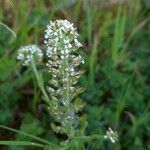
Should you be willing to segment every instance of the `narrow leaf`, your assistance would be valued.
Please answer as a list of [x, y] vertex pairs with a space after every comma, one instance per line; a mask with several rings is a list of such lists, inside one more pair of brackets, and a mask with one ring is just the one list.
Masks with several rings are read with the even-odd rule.
[[44, 147], [44, 145], [43, 144], [33, 143], [35, 142], [23, 141], [0, 141], [0, 145], [7, 145], [20, 146], [33, 146], [40, 147]]
[[17, 133], [31, 138], [38, 141], [46, 144], [51, 145], [58, 146], [46, 140], [33, 135], [26, 133], [22, 131], [17, 130], [12, 128], [1, 125], [0, 124], [0, 128], [6, 129]]

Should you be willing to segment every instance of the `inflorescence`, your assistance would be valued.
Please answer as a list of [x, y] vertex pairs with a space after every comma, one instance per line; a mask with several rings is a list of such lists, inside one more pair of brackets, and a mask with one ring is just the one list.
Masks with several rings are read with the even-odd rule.
[[29, 46], [25, 46], [21, 47], [18, 51], [18, 54], [17, 59], [23, 61], [23, 65], [26, 66], [30, 64], [33, 59], [35, 61], [36, 60], [40, 61], [41, 60], [43, 56], [42, 51], [38, 46], [34, 45], [27, 45]]
[[118, 141], [118, 136], [117, 132], [115, 132], [109, 127], [106, 133], [106, 135], [104, 135], [104, 139], [108, 139], [109, 140], [113, 143], [116, 143], [114, 142]]
[[46, 56], [47, 54], [48, 60], [47, 64], [48, 69], [52, 76], [50, 83], [51, 86], [48, 88], [51, 95], [52, 100], [56, 107], [55, 107], [51, 109], [50, 107], [51, 112], [55, 115], [57, 122], [61, 122], [62, 126], [66, 127], [70, 125], [70, 123], [75, 124], [76, 120], [75, 112], [78, 108], [74, 107], [72, 102], [78, 93], [77, 82], [80, 77], [83, 73], [84, 72], [79, 70], [79, 65], [84, 62], [84, 61], [77, 51], [82, 45], [78, 40], [78, 32], [77, 34], [76, 29], [73, 25], [73, 23], [71, 23], [66, 20], [55, 20], [57, 21], [52, 21], [48, 24], [45, 36], [45, 43], [47, 47]]

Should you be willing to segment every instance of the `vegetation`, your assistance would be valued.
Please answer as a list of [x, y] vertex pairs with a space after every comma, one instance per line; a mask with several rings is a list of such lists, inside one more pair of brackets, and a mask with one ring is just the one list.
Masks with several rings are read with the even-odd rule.
[[[81, 96], [86, 107], [78, 114], [82, 117], [81, 122], [82, 132], [86, 135], [79, 138], [76, 144], [80, 145], [83, 141], [85, 149], [93, 150], [106, 149], [118, 149], [145, 150], [150, 148], [149, 140], [150, 124], [150, 105], [149, 101], [150, 95], [149, 74], [149, 70], [150, 61], [148, 60], [149, 56], [150, 40], [149, 36], [150, 32], [149, 27], [149, 12], [150, 4], [149, 0], [121, 0], [123, 1], [111, 0], [104, 1], [96, 0], [28, 0], [23, 1], [11, 0], [4, 0], [0, 2], [0, 95], [0, 149], [21, 150], [48, 149], [45, 145], [51, 145], [53, 150], [58, 149], [57, 145], [66, 140], [66, 134], [56, 133], [52, 128], [51, 124], [53, 120], [48, 112], [40, 89], [30, 67], [23, 67], [21, 62], [16, 59], [18, 49], [23, 45], [35, 44], [39, 45], [41, 49], [46, 49], [43, 42], [46, 28], [49, 20], [66, 19], [74, 23], [78, 30], [80, 40], [83, 45], [81, 55], [85, 58], [85, 62], [84, 66], [85, 74], [81, 77], [79, 82], [81, 86], [87, 89]], [[109, 127], [118, 132], [118, 142], [113, 144], [103, 138], [106, 132]], [[48, 81], [48, 76], [46, 73], [43, 78], [46, 84]], [[102, 138], [97, 138], [98, 134]], [[42, 65], [38, 68], [42, 69]]]

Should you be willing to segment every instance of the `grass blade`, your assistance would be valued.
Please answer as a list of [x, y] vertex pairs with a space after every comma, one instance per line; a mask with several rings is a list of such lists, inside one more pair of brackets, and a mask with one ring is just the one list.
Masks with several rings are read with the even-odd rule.
[[17, 133], [28, 137], [38, 141], [44, 143], [48, 145], [52, 145], [56, 147], [60, 147], [59, 146], [50, 142], [46, 140], [33, 135], [26, 133], [22, 131], [17, 130], [6, 126], [0, 125], [0, 129], [1, 128], [12, 131], [12, 132], [16, 132]]
[[112, 61], [113, 59], [114, 64], [118, 64], [117, 63], [119, 60], [121, 56], [121, 53], [123, 56], [123, 50], [124, 40], [125, 32], [126, 28], [125, 27], [127, 19], [126, 14], [124, 9], [122, 9], [121, 5], [118, 9], [116, 20], [115, 24], [115, 28], [114, 35], [113, 39], [111, 52], [112, 56]]
[[19, 146], [33, 146], [40, 147], [44, 147], [44, 145], [43, 144], [33, 143], [35, 142], [23, 141], [0, 141], [0, 145], [6, 145]]
[[8, 31], [10, 31], [15, 38], [17, 37], [15, 32], [5, 24], [2, 22], [0, 22], [0, 25], [4, 26]]

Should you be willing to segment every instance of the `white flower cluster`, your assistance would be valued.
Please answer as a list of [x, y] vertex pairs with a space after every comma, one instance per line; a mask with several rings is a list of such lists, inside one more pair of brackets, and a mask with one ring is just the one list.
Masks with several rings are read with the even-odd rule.
[[48, 24], [45, 36], [45, 42], [47, 46], [47, 56], [50, 57], [54, 54], [59, 54], [61, 59], [63, 59], [68, 58], [69, 54], [73, 51], [75, 51], [80, 47], [83, 45], [77, 39], [79, 35], [77, 34], [76, 29], [77, 28], [74, 28], [73, 24], [66, 20], [57, 20], [55, 21], [50, 21], [50, 23]]
[[113, 143], [114, 143], [118, 140], [118, 136], [117, 132], [114, 132], [109, 126], [107, 133], [106, 131], [106, 135], [104, 135], [105, 140], [106, 139], [108, 139]]
[[23, 65], [25, 66], [29, 65], [32, 60], [34, 59], [38, 60], [38, 61], [42, 59], [43, 56], [42, 51], [40, 48], [35, 45], [29, 45], [21, 47], [18, 51], [18, 54], [17, 59], [23, 61]]

